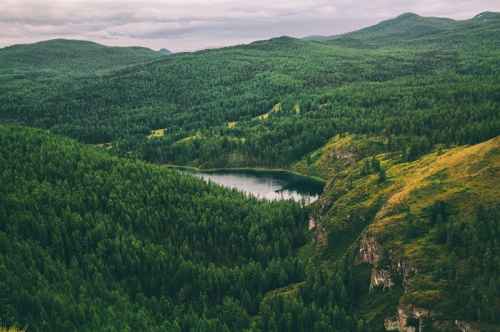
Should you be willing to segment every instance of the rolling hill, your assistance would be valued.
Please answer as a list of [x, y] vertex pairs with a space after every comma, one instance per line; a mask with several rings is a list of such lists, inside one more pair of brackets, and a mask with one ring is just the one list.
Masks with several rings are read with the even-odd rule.
[[0, 73], [5, 72], [28, 71], [62, 71], [66, 74], [74, 72], [85, 73], [87, 74], [99, 70], [110, 70], [130, 65], [142, 63], [160, 58], [161, 54], [150, 49], [139, 47], [110, 47], [87, 41], [56, 39], [31, 44], [10, 46], [0, 49]]
[[[419, 47], [425, 46], [458, 47], [473, 46], [479, 43], [492, 42], [498, 45], [498, 40], [495, 36], [499, 33], [500, 13], [490, 12], [485, 12], [467, 20], [455, 20], [447, 18], [431, 17], [423, 17], [413, 13], [405, 13], [395, 18], [384, 21], [376, 25], [346, 34], [334, 36], [319, 36], [309, 37], [305, 39], [334, 43], [342, 45], [357, 47], [380, 47], [397, 46], [402, 44], [408, 46], [415, 44]], [[477, 40], [470, 38], [470, 37], [479, 35], [483, 38]]]
[[[500, 14], [485, 12], [471, 19], [460, 21], [407, 14], [346, 35], [305, 40], [283, 37], [226, 48], [162, 56], [158, 52], [137, 48], [111, 48], [88, 42], [58, 40], [0, 49], [0, 299], [0, 325], [28, 327], [28, 331], [120, 331], [124, 330], [171, 331], [309, 331], [372, 332], [387, 331], [498, 331], [500, 304], [500, 218]], [[274, 167], [323, 178], [327, 184], [319, 200], [308, 208], [291, 202], [263, 202], [168, 169], [162, 163], [202, 167]]]
[[[361, 48], [335, 41], [315, 42], [282, 37], [240, 46], [177, 55], [96, 75], [89, 75], [76, 80], [59, 76], [48, 78], [44, 76], [0, 77], [0, 85], [4, 91], [0, 98], [0, 120], [44, 128], [92, 144], [111, 143], [117, 153], [134, 155], [145, 160], [205, 167], [234, 166], [260, 166], [289, 167], [311, 152], [327, 143], [330, 138], [344, 132], [382, 136], [395, 143], [390, 148], [406, 153], [408, 149], [421, 153], [430, 151], [437, 143], [446, 145], [476, 143], [495, 136], [500, 129], [498, 121], [499, 51], [498, 46], [500, 23], [492, 13], [466, 22], [423, 18], [413, 15], [406, 15], [353, 34], [359, 40], [385, 38], [398, 41], [397, 45], [391, 42], [386, 46]], [[419, 33], [423, 35], [409, 42], [394, 37], [394, 30], [404, 36], [417, 23], [421, 25], [446, 26], [430, 33], [428, 28]], [[160, 129], [167, 133], [160, 139], [149, 139], [152, 132]], [[451, 48], [447, 43], [429, 41], [452, 40], [460, 38], [460, 43]]]
[[171, 51], [165, 48], [163, 48], [159, 50], [159, 52], [165, 55], [171, 55], [172, 53]]

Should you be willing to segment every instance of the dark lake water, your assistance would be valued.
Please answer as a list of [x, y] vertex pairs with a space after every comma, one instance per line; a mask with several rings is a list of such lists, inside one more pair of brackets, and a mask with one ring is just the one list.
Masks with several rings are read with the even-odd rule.
[[275, 200], [292, 200], [309, 204], [318, 199], [323, 190], [324, 183], [315, 179], [294, 174], [282, 171], [240, 170], [220, 170], [208, 172], [194, 172], [193, 175], [228, 188], [233, 188], [243, 192], [248, 193], [260, 199]]

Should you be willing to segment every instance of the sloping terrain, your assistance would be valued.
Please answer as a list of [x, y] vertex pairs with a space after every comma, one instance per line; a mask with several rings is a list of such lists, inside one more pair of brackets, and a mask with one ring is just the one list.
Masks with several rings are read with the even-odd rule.
[[[485, 12], [467, 20], [453, 20], [448, 18], [430, 17], [423, 17], [413, 13], [406, 13], [392, 19], [387, 20], [373, 26], [342, 35], [326, 37], [322, 36], [311, 37], [307, 39], [359, 48], [388, 47], [395, 47], [399, 46], [412, 47], [416, 46], [461, 48], [466, 47], [475, 47], [491, 42], [498, 45], [497, 35], [499, 31], [500, 13], [490, 12]], [[482, 38], [479, 39], [470, 38], [474, 36]]]
[[[438, 144], [446, 145], [476, 143], [495, 136], [500, 130], [498, 111], [500, 52], [498, 47], [500, 22], [494, 13], [460, 23], [407, 15], [354, 34], [362, 40], [375, 40], [368, 31], [377, 31], [377, 38], [387, 38], [398, 43], [361, 48], [336, 42], [321, 43], [282, 37], [240, 46], [169, 56], [156, 61], [77, 79], [40, 77], [35, 79], [4, 77], [0, 81], [4, 93], [0, 97], [0, 119], [43, 128], [92, 144], [108, 144], [116, 153], [135, 156], [145, 160], [203, 167], [244, 166], [290, 167], [308, 154], [324, 145], [337, 134], [348, 133], [383, 136], [391, 143], [386, 150], [409, 151], [416, 155], [431, 151]], [[425, 29], [410, 42], [404, 40], [416, 22], [426, 26], [453, 25], [453, 29], [440, 28], [431, 33]], [[148, 137], [157, 129], [165, 129], [166, 135], [152, 140]], [[444, 41], [461, 40], [453, 48]], [[281, 112], [270, 112], [279, 104]]]
[[[498, 331], [500, 306], [500, 137], [500, 21], [498, 13], [483, 13], [470, 20], [458, 21], [407, 14], [366, 29], [319, 42], [284, 37], [233, 47], [160, 57], [159, 52], [134, 48], [109, 48], [92, 43], [60, 40], [0, 49], [0, 122], [22, 124], [0, 126], [0, 325], [28, 327], [28, 331], [308, 331], [364, 332], [369, 331]], [[323, 178], [328, 183], [319, 201], [309, 208], [289, 202], [265, 203], [144, 161], [204, 167], [266, 166], [286, 168]]]
[[[0, 313], [4, 324], [29, 327], [34, 331], [96, 330], [131, 327], [150, 330], [188, 331], [194, 328], [209, 330], [288, 331], [292, 325], [299, 331], [325, 331], [334, 328], [339, 331], [382, 331], [386, 325], [409, 331], [411, 326], [425, 326], [424, 331], [450, 329], [467, 326], [493, 332], [498, 325], [499, 219], [500, 137], [475, 145], [439, 150], [414, 161], [405, 162], [396, 154], [377, 154], [378, 142], [365, 141], [365, 137], [347, 136], [335, 138], [326, 148], [319, 150], [316, 165], [329, 171], [331, 179], [321, 199], [314, 208], [314, 243], [307, 243], [306, 211], [290, 203], [261, 203], [204, 183], [196, 179], [136, 161], [124, 160], [48, 133], [16, 126], [0, 126], [1, 151], [0, 234], [2, 280]], [[212, 309], [207, 311], [195, 303], [210, 305]]]
[[365, 28], [358, 31], [346, 34], [338, 37], [340, 39], [367, 41], [372, 44], [378, 44], [391, 41], [405, 41], [414, 40], [423, 37], [429, 37], [430, 35], [449, 32], [457, 27], [457, 21], [445, 18], [427, 18], [411, 13], [405, 13], [396, 18], [384, 21], [372, 27]]
[[0, 126], [0, 285], [0, 315], [3, 326], [27, 326], [29, 331], [121, 331], [130, 329], [152, 331], [239, 331], [249, 328], [252, 316], [259, 316], [259, 306], [266, 292], [304, 280], [304, 265], [296, 255], [297, 249], [305, 243], [307, 236], [307, 211], [292, 202], [269, 203], [256, 201], [237, 192], [223, 189], [187, 175], [138, 161], [120, 159], [98, 150], [42, 131], [14, 126]]
[[[344, 255], [345, 251], [353, 250], [353, 266], [371, 265], [371, 277], [366, 281], [370, 286], [370, 292], [365, 294], [360, 301], [359, 314], [375, 326], [381, 327], [384, 320], [387, 326], [398, 326], [403, 331], [409, 331], [411, 326], [425, 326], [424, 330], [456, 330], [455, 321], [485, 331], [495, 331], [500, 307], [500, 295], [498, 291], [500, 266], [498, 259], [500, 252], [499, 239], [500, 197], [500, 136], [484, 143], [435, 152], [413, 162], [403, 163], [393, 160], [394, 156], [385, 154], [358, 160], [334, 176], [317, 207], [318, 238], [325, 239], [317, 245], [328, 260]], [[334, 156], [334, 163], [340, 162]]]

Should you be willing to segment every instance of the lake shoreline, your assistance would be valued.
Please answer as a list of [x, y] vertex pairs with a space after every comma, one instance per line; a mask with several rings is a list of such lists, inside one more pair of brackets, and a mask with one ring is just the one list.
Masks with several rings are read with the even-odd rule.
[[162, 164], [162, 166], [173, 169], [180, 169], [200, 173], [214, 174], [228, 172], [246, 172], [265, 175], [266, 174], [278, 174], [286, 176], [293, 176], [316, 182], [319, 185], [326, 186], [326, 180], [322, 178], [314, 176], [307, 175], [294, 171], [286, 169], [278, 168], [249, 167], [239, 167], [217, 168], [212, 168], [208, 169], [191, 166], [187, 166], [170, 164]]

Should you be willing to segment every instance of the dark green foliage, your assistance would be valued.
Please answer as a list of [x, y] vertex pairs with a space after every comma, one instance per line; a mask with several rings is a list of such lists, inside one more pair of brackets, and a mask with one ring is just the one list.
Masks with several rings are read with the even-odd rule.
[[0, 126], [0, 222], [0, 300], [0, 316], [7, 325], [29, 326], [31, 331], [46, 330], [50, 331], [125, 329], [168, 330], [178, 325], [185, 332], [201, 324], [214, 332], [226, 328], [232, 331], [242, 330], [250, 324], [250, 315], [258, 314], [259, 304], [265, 292], [304, 280], [304, 266], [293, 252], [306, 241], [306, 210], [290, 202], [272, 203], [260, 202], [173, 171], [137, 162], [118, 159], [57, 137], [19, 127]]
[[[367, 285], [365, 278], [354, 278], [347, 258], [341, 259], [334, 271], [309, 265], [306, 277], [305, 262], [295, 254], [307, 239], [307, 210], [292, 202], [261, 202], [168, 169], [118, 158], [41, 131], [15, 126], [0, 126], [0, 181], [0, 316], [7, 325], [29, 326], [31, 331], [120, 331], [129, 329], [155, 331], [332, 331], [367, 331], [351, 310], [360, 296], [358, 289]], [[290, 287], [291, 298], [283, 288]]]
[[464, 218], [460, 215], [455, 215], [451, 207], [444, 202], [437, 202], [427, 211], [428, 219], [419, 219], [414, 216], [407, 215], [406, 237], [408, 241], [418, 238], [431, 240], [432, 244], [427, 244], [429, 251], [432, 245], [437, 245], [436, 249], [444, 256], [441, 260], [431, 256], [424, 258], [434, 265], [432, 269], [426, 270], [429, 280], [419, 279], [417, 274], [415, 284], [410, 286], [413, 291], [434, 284], [434, 291], [440, 291], [440, 301], [432, 304], [428, 302], [433, 300], [425, 298], [425, 293], [413, 294], [409, 292], [403, 296], [405, 303], [412, 302], [431, 309], [439, 315], [434, 319], [449, 320], [459, 319], [467, 321], [473, 321], [488, 325], [496, 326], [500, 323], [497, 313], [500, 308], [498, 288], [500, 271], [500, 245], [498, 241], [500, 234], [500, 206], [496, 205], [485, 208], [479, 205], [472, 217]]
[[325, 331], [367, 331], [367, 326], [364, 325], [363, 321], [354, 319], [353, 310], [360, 297], [359, 287], [365, 287], [367, 283], [367, 277], [360, 281], [354, 278], [350, 261], [353, 257], [343, 256], [333, 269], [328, 269], [315, 267], [308, 271], [306, 281], [298, 290], [286, 292], [279, 296], [272, 297], [261, 304], [261, 316], [254, 326], [258, 330], [281, 331], [315, 331], [320, 332]]
[[[209, 167], [246, 166], [288, 167], [325, 145], [334, 135], [350, 133], [379, 140], [381, 146], [376, 153], [393, 152], [397, 162], [409, 162], [432, 150], [456, 145], [477, 143], [500, 134], [500, 21], [496, 13], [486, 13], [463, 23], [444, 19], [427, 19], [409, 14], [371, 28], [322, 43], [283, 37], [236, 47], [160, 57], [160, 53], [140, 48], [109, 48], [85, 42], [59, 40], [0, 49], [0, 120], [48, 129], [89, 144], [112, 143], [108, 154], [44, 132], [15, 126], [0, 126], [0, 320], [7, 325], [28, 326], [30, 331], [129, 331], [379, 331], [383, 326], [374, 324], [393, 314], [402, 289], [391, 290], [389, 297], [377, 293], [368, 299], [369, 268], [351, 266], [356, 259], [348, 253], [380, 209], [384, 197], [378, 198], [371, 207], [345, 206], [338, 200], [356, 188], [355, 182], [369, 175], [374, 188], [389, 186], [392, 180], [378, 158], [364, 155], [364, 164], [348, 176], [345, 187], [331, 189], [329, 205], [342, 217], [325, 230], [325, 249], [320, 258], [297, 255], [310, 236], [306, 222], [309, 210], [290, 202], [261, 202], [175, 172], [131, 159]], [[402, 228], [401, 241], [421, 240], [430, 249], [446, 249], [450, 257], [428, 273], [446, 297], [435, 310], [468, 320], [498, 324], [498, 297], [500, 290], [498, 208], [478, 209], [471, 222], [457, 221], [449, 204], [441, 201], [424, 211], [425, 217], [411, 215], [409, 205], [399, 207], [409, 218]], [[166, 128], [165, 137], [148, 137], [153, 129]], [[380, 266], [390, 267], [389, 256], [382, 256]]]
[[446, 229], [445, 238], [446, 246], [451, 254], [450, 259], [445, 269], [447, 276], [447, 291], [450, 295], [448, 304], [455, 310], [456, 315], [468, 320], [474, 320], [496, 324], [500, 324], [498, 313], [500, 309], [498, 284], [500, 286], [500, 244], [498, 240], [500, 236], [500, 206], [486, 208], [479, 206], [474, 217], [470, 222], [462, 223], [452, 220]]
[[[499, 134], [500, 87], [498, 42], [500, 38], [500, 21], [493, 17], [468, 23], [451, 23], [447, 20], [428, 21], [411, 15], [399, 18], [392, 29], [401, 30], [400, 24], [451, 25], [464, 44], [454, 47], [442, 42], [429, 43], [427, 38], [448, 39], [448, 27], [421, 31], [408, 43], [399, 42], [396, 46], [354, 48], [336, 43], [320, 43], [284, 37], [242, 46], [170, 56], [160, 60], [95, 75], [69, 71], [72, 77], [31, 74], [18, 76], [9, 74], [16, 64], [0, 70], [0, 89], [0, 119], [46, 128], [91, 144], [113, 142], [114, 151], [152, 161], [208, 167], [235, 166], [262, 166], [287, 167], [323, 145], [336, 134], [348, 132], [385, 137], [385, 151], [399, 151], [405, 160], [412, 161], [437, 146], [478, 143]], [[148, 139], [151, 129], [166, 128], [166, 136], [160, 139]], [[402, 40], [409, 35], [403, 31], [398, 35], [391, 35], [391, 40]], [[377, 28], [380, 34], [387, 36], [387, 30]], [[228, 127], [228, 122], [236, 122], [234, 127]], [[268, 113], [267, 119], [256, 117]], [[279, 103], [278, 111], [270, 112]], [[474, 42], [483, 42], [479, 48]]]

